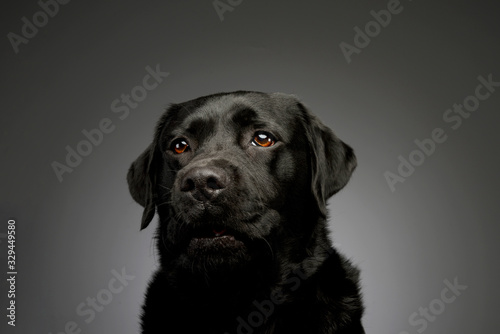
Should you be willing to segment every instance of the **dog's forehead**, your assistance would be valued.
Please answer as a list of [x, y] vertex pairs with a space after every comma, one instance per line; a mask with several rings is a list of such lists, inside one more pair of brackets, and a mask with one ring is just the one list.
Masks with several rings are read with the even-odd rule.
[[297, 106], [298, 100], [294, 97], [290, 95], [276, 93], [272, 94], [254, 92], [250, 92], [245, 94], [228, 94], [212, 96], [204, 99], [203, 103], [194, 103], [196, 100], [189, 101], [179, 105], [182, 109], [177, 114], [173, 123], [179, 128], [187, 129], [196, 123], [202, 123], [207, 126], [215, 128], [219, 126], [227, 127], [231, 125], [236, 125], [240, 128], [247, 126], [261, 127], [265, 128], [267, 127], [284, 131], [296, 122], [299, 112]]

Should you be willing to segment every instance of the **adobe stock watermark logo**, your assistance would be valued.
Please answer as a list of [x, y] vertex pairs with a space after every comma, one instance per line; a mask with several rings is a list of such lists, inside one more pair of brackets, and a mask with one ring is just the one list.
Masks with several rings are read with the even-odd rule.
[[[434, 154], [438, 145], [444, 143], [448, 138], [447, 131], [440, 127], [432, 130], [429, 137], [421, 140], [415, 138], [414, 143], [416, 148], [406, 155], [398, 155], [399, 164], [395, 172], [389, 171], [385, 171], [383, 175], [391, 192], [395, 192], [397, 183], [402, 183], [415, 172], [416, 167], [420, 166], [425, 162], [427, 158]], [[497, 87], [500, 87], [500, 82], [494, 81], [491, 73], [486, 78], [480, 75], [476, 79], [480, 82], [476, 87], [473, 94], [466, 97], [461, 104], [454, 103], [452, 108], [445, 110], [442, 117], [444, 122], [450, 126], [452, 130], [456, 130], [460, 128], [464, 120], [469, 118], [473, 112], [478, 111], [481, 101], [487, 100], [495, 91]]]
[[7, 37], [15, 53], [19, 54], [19, 46], [22, 44], [26, 44], [38, 34], [39, 29], [45, 27], [49, 21], [49, 19], [55, 17], [59, 13], [60, 5], [68, 4], [71, 0], [41, 0], [37, 2], [41, 10], [32, 15], [31, 20], [24, 16], [21, 19], [23, 24], [21, 28], [21, 34], [17, 34], [13, 32], [8, 32]]
[[[124, 266], [119, 273], [116, 269], [111, 270], [112, 277], [108, 282], [105, 288], [98, 291], [94, 296], [88, 297], [83, 301], [77, 305], [75, 311], [77, 316], [81, 317], [84, 323], [88, 325], [96, 319], [97, 313], [101, 313], [113, 300], [115, 295], [119, 294], [124, 291], [124, 290], [135, 277], [127, 274]], [[55, 332], [55, 334], [78, 334], [82, 333], [82, 326], [76, 321], [73, 320], [66, 322], [62, 331]]]
[[221, 22], [224, 21], [224, 13], [229, 12], [231, 12], [244, 1], [242, 0], [214, 0], [212, 4]]
[[[416, 333], [423, 333], [429, 326], [429, 324], [435, 322], [439, 315], [443, 314], [447, 307], [447, 305], [454, 303], [457, 299], [469, 286], [459, 284], [458, 277], [454, 277], [453, 283], [446, 279], [443, 281], [445, 286], [441, 291], [439, 297], [432, 300], [429, 303], [426, 307], [419, 307], [418, 311], [414, 312], [409, 316], [408, 321], [409, 325], [416, 329]], [[402, 331], [398, 334], [411, 334], [407, 331]]]
[[393, 16], [399, 14], [403, 11], [404, 7], [401, 5], [400, 0], [389, 0], [387, 4], [387, 9], [384, 9], [377, 11], [371, 9], [370, 14], [374, 18], [365, 24], [363, 29], [357, 26], [353, 28], [355, 34], [353, 38], [353, 45], [343, 41], [339, 45], [340, 48], [348, 64], [352, 63], [352, 57], [354, 54], [358, 54], [370, 44], [372, 39], [376, 37], [381, 33], [382, 29], [388, 27], [392, 20]]
[[[64, 163], [57, 161], [52, 161], [51, 166], [59, 182], [63, 182], [63, 175], [66, 173], [72, 173], [74, 169], [82, 163], [84, 157], [89, 156], [93, 151], [94, 147], [101, 145], [106, 134], [112, 133], [117, 127], [110, 118], [105, 117], [99, 121], [97, 127], [89, 130], [83, 129], [81, 132], [84, 138], [77, 143], [74, 147], [66, 145], [66, 155]], [[147, 73], [142, 80], [142, 84], [136, 86], [131, 89], [130, 94], [123, 93], [120, 97], [113, 100], [110, 106], [111, 112], [118, 115], [118, 118], [122, 121], [126, 119], [130, 114], [130, 110], [138, 107], [140, 102], [145, 100], [149, 92], [157, 88], [169, 74], [168, 72], [162, 72], [158, 63], [155, 68], [148, 66], [145, 68]]]

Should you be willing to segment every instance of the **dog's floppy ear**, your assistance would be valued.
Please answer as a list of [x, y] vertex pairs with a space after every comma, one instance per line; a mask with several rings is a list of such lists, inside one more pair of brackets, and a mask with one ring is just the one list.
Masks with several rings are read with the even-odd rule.
[[127, 181], [129, 186], [129, 190], [134, 200], [142, 206], [144, 207], [144, 210], [141, 222], [141, 230], [147, 227], [155, 215], [155, 195], [154, 190], [156, 175], [155, 176], [154, 166], [155, 146], [153, 142], [132, 164], [127, 175]]
[[303, 112], [307, 139], [309, 143], [311, 158], [311, 163], [312, 191], [322, 215], [326, 217], [326, 203], [329, 198], [343, 188], [347, 183], [351, 175], [357, 164], [356, 158], [353, 149], [342, 141], [326, 126], [314, 115], [307, 110], [303, 105], [299, 103], [299, 107]]

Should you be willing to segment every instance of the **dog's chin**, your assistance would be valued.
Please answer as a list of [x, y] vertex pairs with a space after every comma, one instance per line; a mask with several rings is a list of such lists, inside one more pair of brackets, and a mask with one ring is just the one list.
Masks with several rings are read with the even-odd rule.
[[264, 238], [248, 235], [239, 228], [235, 229], [228, 227], [228, 224], [211, 224], [205, 221], [204, 227], [185, 228], [177, 238], [177, 258], [174, 263], [176, 267], [186, 273], [194, 274], [194, 277], [201, 277], [222, 282], [239, 275], [248, 276], [250, 271], [257, 269], [263, 266], [268, 266], [270, 261], [272, 261], [272, 253], [270, 246]]
[[193, 237], [190, 241], [187, 247], [186, 252], [187, 259], [190, 266], [193, 271], [214, 272], [212, 273], [233, 271], [245, 266], [251, 259], [249, 251], [245, 243], [234, 236], [225, 234], [211, 237]]
[[210, 255], [225, 257], [232, 254], [247, 250], [243, 241], [237, 239], [232, 235], [218, 235], [211, 237], [193, 237], [189, 243], [187, 250], [187, 254], [191, 257], [196, 257], [196, 258], [205, 256]]
[[229, 222], [218, 216], [206, 214], [200, 217], [191, 216], [184, 220], [179, 220], [171, 225], [172, 229], [167, 238], [171, 245], [170, 249], [174, 250], [173, 255], [177, 254], [176, 266], [192, 273], [201, 273], [216, 276], [244, 271], [259, 264], [267, 263], [272, 256], [269, 245], [264, 237], [249, 233], [247, 223], [240, 219]]

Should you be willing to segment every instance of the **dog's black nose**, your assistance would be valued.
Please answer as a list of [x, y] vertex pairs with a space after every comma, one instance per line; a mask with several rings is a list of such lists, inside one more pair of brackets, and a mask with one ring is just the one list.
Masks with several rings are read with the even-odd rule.
[[213, 167], [194, 167], [185, 174], [180, 183], [181, 187], [180, 188], [182, 192], [190, 193], [196, 200], [205, 202], [213, 200], [217, 195], [225, 189], [228, 184], [228, 177], [225, 171], [219, 168]]

